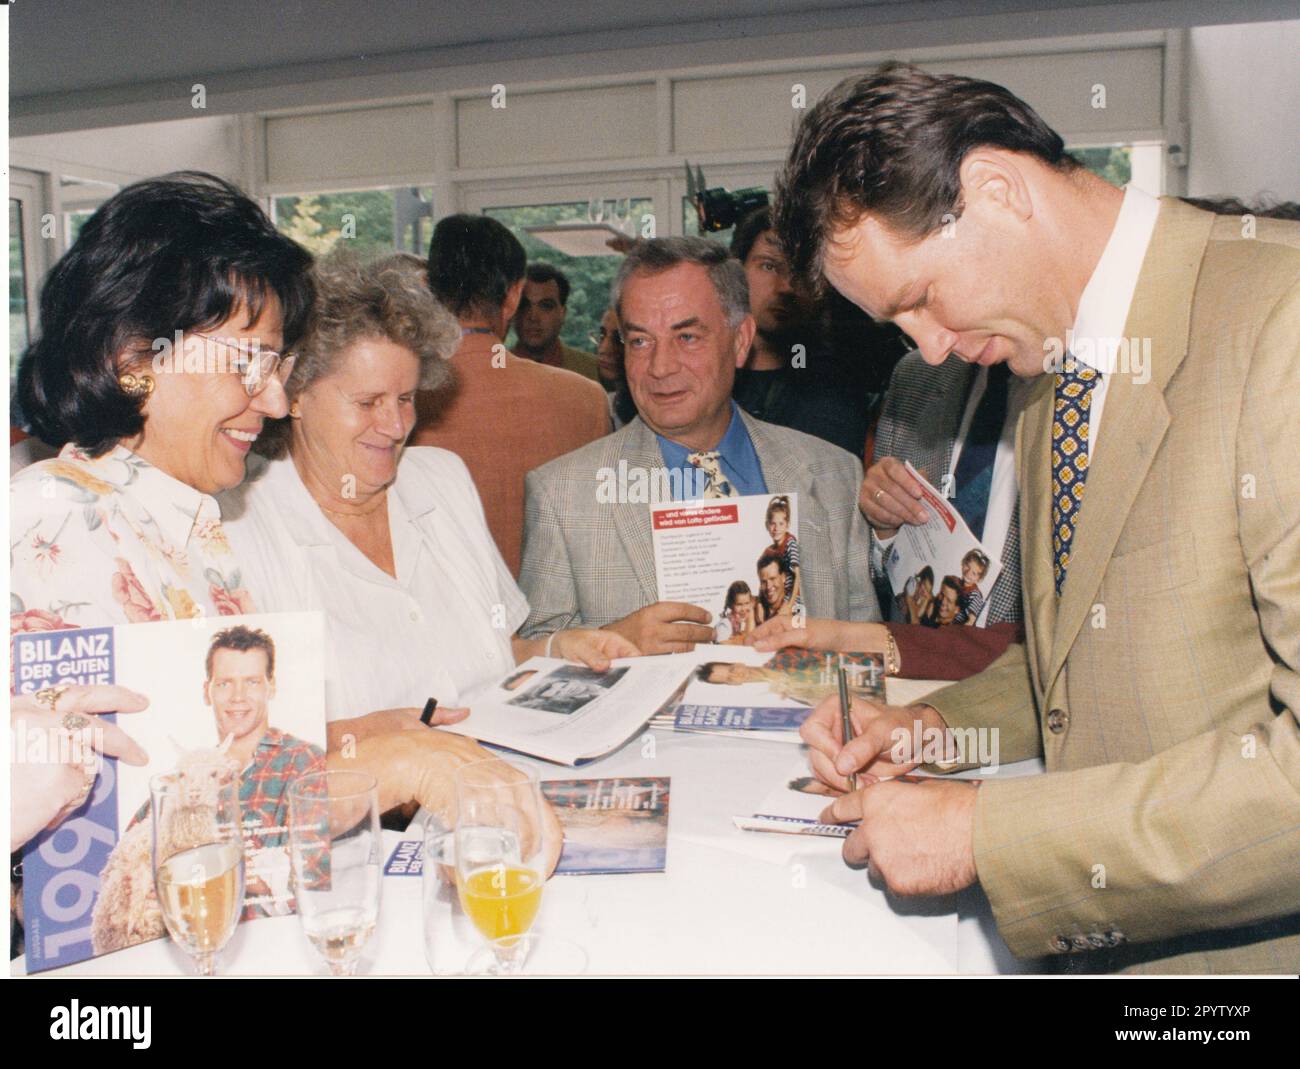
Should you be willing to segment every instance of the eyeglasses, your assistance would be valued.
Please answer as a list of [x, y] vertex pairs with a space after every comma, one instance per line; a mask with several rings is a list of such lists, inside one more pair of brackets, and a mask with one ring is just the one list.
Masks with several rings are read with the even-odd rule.
[[239, 355], [235, 369], [239, 371], [248, 396], [255, 397], [264, 391], [274, 375], [283, 386], [292, 373], [296, 358], [293, 354], [286, 355], [274, 350], [264, 349], [256, 342], [244, 342], [191, 331], [196, 336], [236, 351]]

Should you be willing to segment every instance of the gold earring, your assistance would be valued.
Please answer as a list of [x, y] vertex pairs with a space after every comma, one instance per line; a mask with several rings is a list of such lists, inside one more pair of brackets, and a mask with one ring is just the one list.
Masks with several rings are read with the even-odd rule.
[[138, 376], [130, 372], [119, 375], [118, 382], [123, 391], [132, 398], [146, 398], [151, 395], [155, 387], [155, 382], [152, 377], [144, 375]]
[[299, 403], [296, 401], [290, 405], [288, 413], [289, 417], [296, 419], [301, 418]]

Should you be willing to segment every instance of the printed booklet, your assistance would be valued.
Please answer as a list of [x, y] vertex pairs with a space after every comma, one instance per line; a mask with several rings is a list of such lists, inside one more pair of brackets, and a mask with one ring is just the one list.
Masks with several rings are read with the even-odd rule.
[[[154, 888], [150, 778], [171, 771], [199, 780], [220, 765], [241, 769], [240, 794], [244, 831], [245, 919], [293, 913], [288, 847], [288, 783], [299, 774], [323, 770], [326, 739], [323, 693], [323, 621], [319, 612], [200, 617], [192, 620], [14, 634], [13, 639], [13, 690], [24, 695], [55, 684], [117, 683], [146, 696], [151, 704], [143, 711], [111, 717], [149, 756], [146, 766], [131, 766], [111, 758], [100, 759], [97, 780], [86, 803], [54, 829], [43, 832], [23, 847], [22, 878], [26, 959], [29, 973], [65, 965], [166, 935]], [[15, 747], [49, 746], [43, 731], [24, 740], [15, 734]]]
[[650, 726], [799, 744], [799, 729], [815, 705], [838, 692], [838, 668], [841, 663], [852, 670], [855, 696], [884, 701], [884, 669], [882, 656], [864, 653], [841, 654], [824, 651], [790, 648], [767, 654], [752, 647], [698, 646], [693, 654], [700, 663], [691, 674], [680, 697], [652, 719]]
[[1001, 570], [1001, 561], [993, 559], [981, 542], [976, 539], [955, 507], [909, 463], [906, 468], [923, 486], [923, 501], [931, 517], [924, 525], [904, 524], [884, 554], [884, 567], [895, 595], [898, 621], [935, 627], [951, 624], [985, 626], [988, 598]]
[[[596, 875], [664, 872], [666, 867], [670, 777], [625, 778], [543, 780], [540, 789], [553, 806], [563, 828], [564, 843], [555, 873], [559, 875]], [[405, 838], [396, 845], [383, 871], [390, 876], [422, 875], [422, 838]]]
[[742, 643], [745, 634], [772, 616], [802, 611], [798, 536], [797, 493], [707, 499], [650, 506], [652, 534], [659, 600], [692, 603], [713, 613], [716, 642]]

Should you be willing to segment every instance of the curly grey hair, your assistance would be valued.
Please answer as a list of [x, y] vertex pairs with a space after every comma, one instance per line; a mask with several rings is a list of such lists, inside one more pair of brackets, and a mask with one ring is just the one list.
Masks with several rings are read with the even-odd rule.
[[[297, 361], [284, 388], [291, 403], [316, 382], [334, 372], [353, 344], [362, 339], [383, 338], [410, 350], [420, 362], [419, 390], [437, 390], [452, 378], [447, 360], [461, 340], [457, 321], [434, 296], [428, 287], [425, 261], [411, 254], [397, 253], [363, 265], [352, 253], [335, 253], [317, 263], [313, 272], [317, 295], [308, 329], [293, 351]], [[290, 435], [290, 419], [268, 421], [256, 443], [256, 452], [273, 459], [286, 454]]]
[[737, 328], [751, 312], [747, 279], [743, 266], [731, 256], [726, 246], [700, 237], [669, 237], [636, 241], [629, 249], [611, 285], [611, 304], [621, 320], [621, 299], [628, 280], [635, 273], [657, 274], [685, 263], [698, 264], [706, 269], [730, 327]]

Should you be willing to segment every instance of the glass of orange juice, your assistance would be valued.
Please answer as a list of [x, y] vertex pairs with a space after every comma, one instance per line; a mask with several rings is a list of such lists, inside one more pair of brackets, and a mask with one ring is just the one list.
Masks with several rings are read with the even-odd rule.
[[458, 892], [463, 910], [494, 951], [498, 975], [514, 975], [521, 972], [530, 944], [525, 938], [539, 911], [545, 877], [544, 804], [535, 770], [513, 765], [497, 757], [462, 765], [455, 773], [458, 811], [455, 850]]

